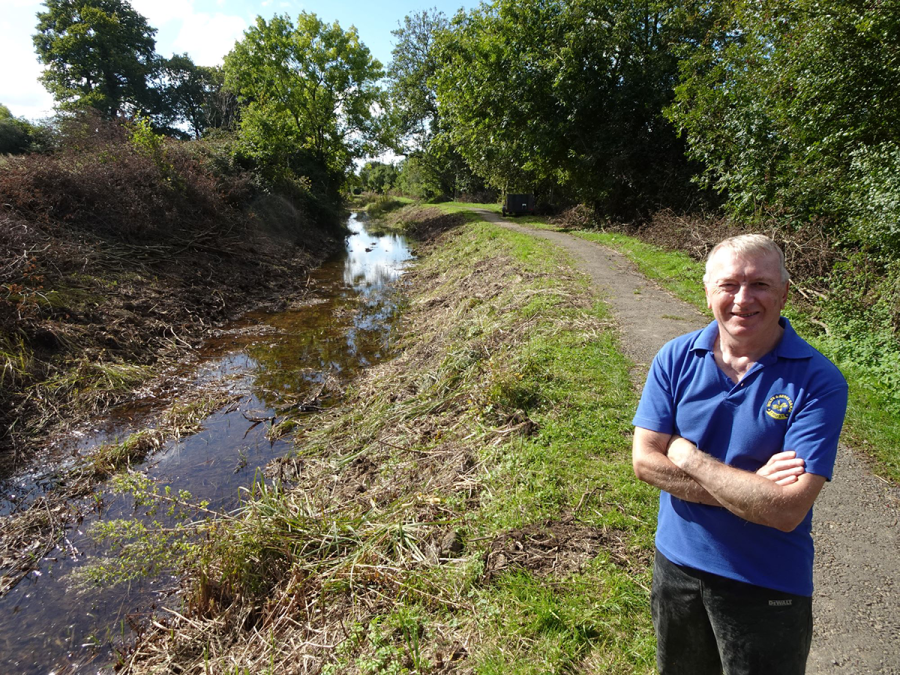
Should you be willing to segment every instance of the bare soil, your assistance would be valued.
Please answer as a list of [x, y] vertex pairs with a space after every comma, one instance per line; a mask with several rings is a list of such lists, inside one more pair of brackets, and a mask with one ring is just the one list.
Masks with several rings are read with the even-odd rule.
[[561, 520], [532, 525], [510, 531], [492, 542], [486, 557], [483, 579], [488, 582], [504, 571], [517, 568], [527, 570], [539, 577], [562, 577], [580, 572], [583, 565], [594, 558], [603, 550], [607, 552], [614, 563], [625, 569], [632, 569], [636, 563], [649, 564], [649, 557], [640, 555], [629, 543], [629, 534], [613, 529], [590, 527], [570, 516]]
[[[815, 506], [814, 535], [817, 551], [814, 573], [814, 637], [808, 665], [809, 675], [871, 674], [900, 675], [900, 489], [873, 475], [863, 456], [844, 444], [840, 445], [834, 481], [827, 484]], [[520, 232], [548, 239], [569, 251], [610, 304], [618, 323], [623, 350], [636, 363], [633, 374], [635, 386], [640, 386], [654, 354], [669, 339], [704, 326], [709, 321], [696, 310], [644, 278], [624, 256], [612, 250], [560, 232], [534, 229], [506, 221], [490, 211], [478, 210], [485, 219]]]

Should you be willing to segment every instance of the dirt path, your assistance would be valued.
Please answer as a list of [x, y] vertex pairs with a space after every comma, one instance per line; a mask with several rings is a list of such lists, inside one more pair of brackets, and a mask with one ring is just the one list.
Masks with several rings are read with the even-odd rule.
[[[834, 481], [827, 484], [815, 506], [814, 534], [817, 550], [815, 570], [815, 633], [808, 668], [809, 675], [900, 675], [900, 490], [874, 476], [848, 446], [840, 445]], [[506, 221], [493, 212], [477, 210], [485, 219], [516, 231], [548, 239], [570, 252], [611, 306], [619, 325], [624, 352], [636, 363], [634, 377], [640, 382], [656, 351], [670, 338], [704, 326], [708, 320], [692, 307], [645, 279], [624, 256], [601, 246], [562, 233], [526, 227]]]

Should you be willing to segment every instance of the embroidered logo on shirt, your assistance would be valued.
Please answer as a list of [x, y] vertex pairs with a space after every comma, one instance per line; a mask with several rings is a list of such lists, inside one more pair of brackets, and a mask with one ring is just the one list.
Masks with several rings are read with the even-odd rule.
[[768, 602], [769, 606], [792, 606], [792, 599], [785, 599], [783, 600], [769, 600]]
[[771, 397], [768, 401], [766, 407], [766, 414], [775, 419], [779, 420], [783, 420], [787, 419], [791, 412], [793, 407], [793, 402], [786, 394], [778, 394]]

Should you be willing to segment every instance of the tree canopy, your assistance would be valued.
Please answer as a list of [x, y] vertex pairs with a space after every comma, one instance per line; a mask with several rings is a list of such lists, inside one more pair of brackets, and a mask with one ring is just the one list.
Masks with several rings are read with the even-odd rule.
[[619, 0], [500, 0], [455, 17], [450, 30], [443, 33], [437, 49], [441, 66], [436, 75], [438, 110], [453, 144], [475, 171], [498, 189], [518, 190], [557, 186], [575, 199], [592, 203], [611, 213], [625, 213], [684, 194], [688, 171], [681, 143], [661, 111], [672, 98], [679, 64], [671, 48], [681, 37], [682, 24], [674, 3]]
[[226, 83], [239, 95], [242, 103], [241, 133], [252, 153], [271, 158], [281, 157], [277, 162], [287, 167], [292, 162], [287, 155], [298, 150], [307, 154], [332, 174], [343, 177], [355, 157], [363, 156], [369, 147], [374, 129], [374, 108], [380, 102], [381, 92], [376, 83], [383, 75], [381, 65], [360, 41], [355, 27], [344, 31], [338, 23], [326, 24], [313, 14], [302, 12], [294, 25], [288, 16], [276, 16], [267, 21], [260, 16], [225, 60]]
[[156, 108], [158, 126], [170, 128], [181, 124], [186, 125], [195, 138], [200, 138], [208, 128], [230, 128], [236, 124], [238, 105], [235, 95], [225, 88], [224, 71], [218, 67], [197, 66], [187, 54], [175, 54], [170, 59], [158, 58], [155, 73], [155, 88], [158, 98]]
[[[854, 0], [764, 0], [730, 0], [708, 4], [718, 18], [698, 49], [682, 62], [676, 101], [667, 113], [687, 136], [691, 155], [702, 164], [704, 178], [729, 197], [732, 210], [746, 217], [775, 216], [786, 222], [819, 221], [861, 241], [900, 248], [900, 229], [896, 224], [900, 209], [900, 76], [900, 1], [861, 3]], [[856, 232], [845, 230], [848, 221]]]
[[153, 104], [147, 81], [153, 70], [156, 30], [125, 0], [45, 0], [46, 11], [37, 13], [38, 23], [34, 43], [39, 58], [46, 67], [41, 79], [62, 110], [90, 106], [109, 119], [121, 113], [150, 108]]
[[396, 130], [401, 139], [410, 138], [417, 149], [424, 149], [438, 128], [438, 107], [434, 78], [440, 66], [435, 49], [440, 34], [448, 29], [449, 21], [443, 13], [436, 10], [428, 10], [405, 17], [402, 26], [392, 32], [397, 41], [392, 51], [392, 61], [388, 69], [390, 103], [396, 118]]

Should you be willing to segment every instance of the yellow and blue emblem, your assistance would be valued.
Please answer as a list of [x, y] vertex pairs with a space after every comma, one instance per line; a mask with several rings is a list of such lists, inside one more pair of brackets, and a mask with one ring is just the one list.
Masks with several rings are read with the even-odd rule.
[[793, 407], [793, 402], [790, 397], [784, 394], [778, 394], [771, 397], [768, 401], [766, 407], [766, 414], [775, 419], [779, 420], [783, 420], [787, 419], [791, 412]]

